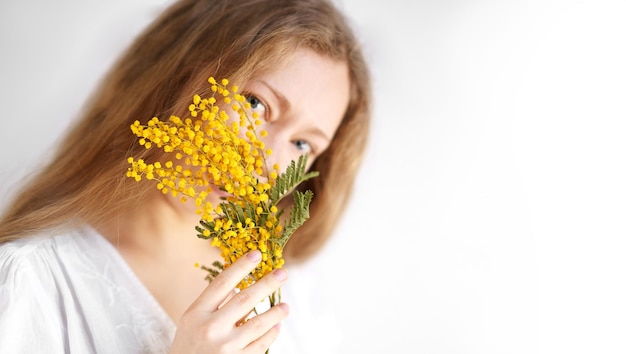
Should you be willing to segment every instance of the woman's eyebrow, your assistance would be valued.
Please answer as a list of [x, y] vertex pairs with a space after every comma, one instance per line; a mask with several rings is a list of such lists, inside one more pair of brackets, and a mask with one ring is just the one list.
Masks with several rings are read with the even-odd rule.
[[[267, 87], [270, 92], [275, 96], [277, 101], [278, 101], [279, 105], [281, 111], [287, 111], [291, 108], [291, 103], [284, 95], [265, 80], [258, 79], [254, 80], [261, 84]], [[327, 134], [323, 131], [317, 127], [307, 130], [312, 134], [317, 136], [329, 142], [332, 140], [332, 137]]]
[[322, 139], [326, 141], [327, 142], [329, 142], [333, 139], [329, 136], [322, 130], [319, 128], [315, 127], [310, 129], [309, 128], [308, 132], [313, 135], [317, 136]]
[[279, 103], [280, 110], [283, 111], [287, 111], [290, 109], [291, 105], [290, 101], [279, 91], [266, 81], [262, 80], [255, 80], [257, 81], [268, 88], [276, 98]]

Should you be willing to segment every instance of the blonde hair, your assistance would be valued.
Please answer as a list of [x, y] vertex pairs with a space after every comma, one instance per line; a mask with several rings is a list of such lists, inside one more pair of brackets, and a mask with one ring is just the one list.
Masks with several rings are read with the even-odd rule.
[[118, 60], [87, 104], [84, 115], [68, 133], [50, 163], [41, 169], [15, 198], [0, 220], [0, 244], [44, 230], [72, 228], [81, 224], [100, 225], [140, 205], [141, 201], [154, 186], [125, 177], [128, 156], [150, 158], [153, 152], [138, 145], [128, 128], [134, 120], [146, 121], [154, 116], [164, 117], [183, 113], [193, 93], [206, 92], [208, 76], [227, 77], [233, 82], [242, 83], [262, 71], [273, 68], [300, 47], [304, 46], [331, 58], [347, 63], [350, 71], [351, 93], [348, 108], [329, 148], [314, 162], [312, 169], [321, 172], [318, 176], [300, 187], [314, 192], [310, 219], [292, 236], [285, 250], [285, 257], [293, 261], [303, 261], [317, 252], [332, 234], [349, 200], [366, 145], [369, 130], [370, 108], [370, 81], [368, 69], [358, 42], [347, 20], [329, 0], [182, 0], [174, 3], [145, 30]]

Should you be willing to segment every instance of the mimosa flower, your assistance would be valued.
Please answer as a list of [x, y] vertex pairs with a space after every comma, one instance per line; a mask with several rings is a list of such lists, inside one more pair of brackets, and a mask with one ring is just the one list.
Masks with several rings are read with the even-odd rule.
[[[255, 270], [239, 283], [238, 288], [243, 289], [284, 264], [282, 251], [289, 238], [309, 217], [309, 205], [313, 195], [311, 191], [299, 192], [294, 188], [309, 178], [317, 176], [317, 172], [305, 172], [307, 155], [303, 155], [296, 161], [292, 161], [282, 174], [278, 165], [268, 167], [266, 157], [273, 152], [259, 139], [267, 135], [266, 131], [256, 132], [260, 123], [255, 114], [248, 114], [250, 106], [243, 95], [238, 94], [238, 86], [230, 86], [227, 79], [217, 81], [212, 77], [208, 79], [213, 96], [205, 98], [195, 94], [188, 108], [190, 117], [182, 118], [172, 115], [166, 122], [154, 117], [145, 124], [135, 121], [130, 128], [138, 138], [138, 143], [148, 149], [156, 148], [162, 150], [163, 161], [148, 163], [141, 159], [128, 158], [129, 168], [126, 175], [138, 181], [143, 179], [154, 180], [156, 187], [163, 193], [178, 197], [184, 202], [192, 200], [199, 215], [199, 224], [196, 228], [197, 236], [211, 240], [211, 244], [220, 249], [224, 263], [202, 268], [208, 271], [207, 280], [211, 280], [220, 270], [229, 266], [247, 252], [258, 249], [262, 252], [262, 260]], [[213, 205], [207, 198], [214, 187], [229, 193], [219, 205]], [[283, 217], [284, 210], [278, 207], [279, 202], [292, 192], [294, 203], [287, 217]], [[279, 301], [279, 293], [269, 298], [272, 306]], [[239, 116], [230, 117], [224, 107], [228, 107]]]

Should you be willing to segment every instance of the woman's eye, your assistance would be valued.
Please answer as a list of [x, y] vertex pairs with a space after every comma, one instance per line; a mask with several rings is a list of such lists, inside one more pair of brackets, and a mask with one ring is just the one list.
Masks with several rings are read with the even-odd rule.
[[296, 140], [293, 142], [297, 149], [303, 152], [304, 153], [309, 153], [309, 155], [312, 151], [312, 148], [310, 144], [307, 141], [303, 140]]
[[247, 95], [246, 98], [247, 102], [250, 104], [250, 108], [251, 108], [253, 112], [257, 112], [259, 115], [259, 117], [263, 117], [265, 115], [267, 107], [266, 106], [260, 99], [253, 95]]

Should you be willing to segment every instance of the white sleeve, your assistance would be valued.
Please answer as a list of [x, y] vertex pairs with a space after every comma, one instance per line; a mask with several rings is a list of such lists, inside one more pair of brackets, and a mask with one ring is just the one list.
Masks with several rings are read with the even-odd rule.
[[5, 244], [0, 249], [0, 353], [43, 353], [50, 354], [66, 352], [64, 316], [61, 302], [59, 301], [54, 282], [50, 280], [50, 272], [45, 263], [21, 253], [18, 247]]

